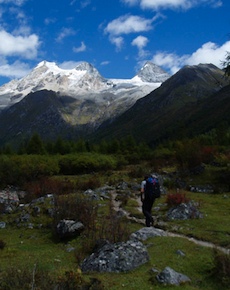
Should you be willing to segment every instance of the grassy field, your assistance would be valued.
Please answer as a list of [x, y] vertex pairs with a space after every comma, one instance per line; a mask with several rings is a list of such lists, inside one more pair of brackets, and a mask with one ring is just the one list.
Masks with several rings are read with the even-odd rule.
[[[79, 260], [88, 254], [89, 246], [87, 238], [83, 235], [69, 241], [59, 241], [55, 240], [49, 227], [37, 228], [18, 228], [10, 224], [4, 229], [0, 229], [0, 240], [6, 244], [0, 251], [0, 290], [55, 289], [50, 286], [50, 280], [60, 281], [60, 279], [66, 283], [61, 289], [109, 289], [113, 290], [120, 289], [178, 289], [178, 287], [161, 285], [155, 279], [156, 274], [153, 269], [161, 271], [168, 266], [181, 273], [185, 274], [191, 279], [191, 283], [180, 287], [184, 290], [197, 289], [204, 290], [229, 289], [229, 284], [223, 283], [212, 275], [216, 268], [215, 255], [213, 249], [200, 246], [186, 239], [177, 237], [155, 237], [144, 242], [148, 248], [150, 259], [148, 263], [128, 273], [100, 273], [82, 274], [79, 268]], [[230, 193], [207, 194], [184, 192], [189, 199], [196, 201], [199, 205], [199, 210], [203, 215], [203, 219], [194, 219], [182, 221], [167, 221], [166, 216], [167, 208], [165, 195], [155, 201], [153, 215], [158, 217], [158, 220], [163, 221], [165, 230], [172, 231], [201, 240], [207, 241], [219, 246], [230, 248], [230, 231], [229, 224], [230, 202]], [[130, 188], [131, 196], [124, 205], [124, 209], [139, 218], [144, 218], [138, 208], [138, 203], [135, 199], [138, 195], [138, 191]], [[111, 207], [110, 200], [100, 201], [101, 205], [98, 210], [97, 227], [106, 220], [104, 215], [108, 216]], [[108, 176], [110, 183], [125, 180], [134, 182], [127, 174], [117, 172]], [[125, 228], [131, 233], [143, 227], [143, 225], [126, 219], [122, 219]], [[32, 282], [35, 274], [35, 279], [43, 279], [43, 285], [33, 289]], [[88, 283], [92, 281], [100, 281], [99, 284], [85, 288], [78, 288], [80, 284]], [[9, 221], [10, 217], [1, 215], [0, 221]], [[185, 257], [177, 254], [178, 250], [184, 251]], [[46, 217], [40, 216], [41, 220], [48, 222]], [[71, 247], [76, 249], [70, 252], [66, 250]], [[140, 178], [135, 178], [135, 182], [140, 182]], [[103, 178], [102, 182], [107, 181]]]

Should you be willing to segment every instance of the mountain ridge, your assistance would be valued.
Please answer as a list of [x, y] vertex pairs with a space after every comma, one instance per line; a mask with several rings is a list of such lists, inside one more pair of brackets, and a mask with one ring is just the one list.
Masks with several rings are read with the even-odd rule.
[[[1, 127], [0, 132], [0, 144], [13, 139], [26, 138], [30, 135], [32, 131], [29, 127], [30, 123], [33, 130], [48, 138], [53, 138], [54, 134], [51, 132], [44, 132], [44, 126], [51, 127], [41, 120], [45, 115], [48, 121], [51, 118], [47, 112], [55, 116], [56, 123], [53, 123], [53, 130], [58, 134], [57, 128], [63, 126], [63, 121], [66, 125], [66, 132], [72, 131], [71, 135], [80, 133], [83, 135], [90, 133], [106, 120], [110, 122], [129, 108], [140, 98], [146, 95], [151, 91], [159, 87], [161, 83], [156, 83], [144, 82], [137, 76], [130, 80], [114, 79], [110, 80], [103, 78], [95, 68], [90, 64], [86, 62], [81, 63], [73, 69], [69, 70], [64, 70], [60, 68], [53, 62], [42, 61], [34, 68], [30, 74], [17, 82], [9, 83], [9, 87], [6, 85], [0, 88], [0, 102], [3, 108], [0, 118]], [[156, 70], [156, 66], [148, 62], [148, 72], [152, 65], [152, 73]], [[52, 107], [52, 111], [44, 106], [46, 105]], [[168, 73], [163, 76], [168, 79]], [[143, 69], [142, 76], [144, 76], [145, 69]], [[162, 78], [162, 70], [158, 69], [159, 70]], [[30, 120], [27, 125], [25, 120]], [[43, 104], [39, 98], [43, 99]], [[12, 110], [14, 110], [14, 114], [12, 116]], [[19, 122], [15, 122], [18, 117]], [[52, 99], [53, 103], [48, 101]], [[22, 117], [24, 121], [21, 123]], [[31, 119], [34, 118], [34, 123]], [[5, 103], [1, 101], [3, 99]]]
[[[0, 87], [0, 108], [2, 109], [12, 105], [20, 101], [31, 92], [35, 92], [41, 90], [51, 90], [60, 94], [78, 98], [90, 98], [90, 95], [100, 94], [107, 92], [119, 96], [119, 91], [123, 90], [124, 92], [130, 89], [146, 86], [146, 92], [149, 92], [159, 86], [161, 82], [167, 79], [169, 75], [153, 64], [148, 63], [148, 71], [152, 68], [152, 72], [156, 71], [155, 76], [155, 82], [147, 81], [142, 81], [142, 79], [136, 75], [131, 79], [107, 79], [101, 76], [98, 70], [89, 63], [87, 62], [81, 62], [73, 69], [63, 69], [59, 67], [54, 62], [42, 61], [26, 76], [19, 80], [14, 80]], [[147, 69], [142, 68], [142, 78], [144, 78], [145, 72]], [[157, 80], [158, 73], [161, 81]]]
[[[39, 133], [44, 140], [52, 139], [58, 136], [65, 138], [86, 138], [92, 142], [104, 139], [122, 138], [131, 135], [137, 140], [146, 142], [152, 146], [164, 140], [180, 137], [186, 131], [189, 136], [202, 133], [213, 128], [215, 124], [219, 124], [223, 119], [230, 123], [228, 113], [229, 106], [228, 97], [228, 80], [224, 79], [224, 72], [211, 64], [201, 64], [196, 66], [186, 66], [149, 92], [149, 85], [146, 90], [146, 85], [136, 86], [131, 83], [113, 83], [111, 90], [102, 90], [100, 94], [90, 93], [86, 97], [78, 96], [62, 95], [58, 92], [43, 90], [30, 93], [19, 102], [3, 110], [0, 114], [0, 144], [11, 142], [19, 143], [21, 138], [27, 139], [35, 132]], [[213, 122], [211, 116], [216, 109], [215, 117]], [[225, 93], [220, 92], [226, 87]]]
[[[152, 145], [156, 144], [163, 140], [170, 138], [177, 138], [186, 131], [190, 135], [199, 134], [205, 132], [204, 127], [209, 131], [215, 124], [207, 126], [203, 120], [200, 129], [195, 126], [196, 120], [193, 118], [200, 118], [210, 120], [213, 111], [222, 109], [217, 106], [218, 102], [218, 93], [228, 85], [229, 81], [224, 78], [224, 72], [212, 64], [201, 64], [196, 66], [185, 66], [175, 74], [165, 81], [161, 86], [144, 97], [139, 99], [134, 105], [120, 116], [111, 124], [102, 124], [97, 130], [94, 135], [94, 140], [105, 138], [121, 138], [130, 134], [137, 140], [146, 142]], [[225, 94], [223, 104], [230, 110], [227, 94]], [[220, 123], [222, 120], [222, 115], [220, 114], [215, 122]], [[204, 116], [202, 116], [202, 111], [205, 107], [209, 108], [208, 112], [204, 112]], [[208, 106], [210, 97], [212, 97], [212, 106]], [[225, 115], [225, 119], [230, 122], [228, 115]], [[193, 126], [189, 127], [192, 122]]]

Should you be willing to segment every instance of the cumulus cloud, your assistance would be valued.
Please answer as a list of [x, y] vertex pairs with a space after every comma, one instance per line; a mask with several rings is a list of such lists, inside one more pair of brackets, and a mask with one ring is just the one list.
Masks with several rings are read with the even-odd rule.
[[108, 24], [104, 31], [112, 35], [117, 35], [133, 33], [137, 33], [145, 31], [148, 31], [152, 29], [152, 23], [155, 19], [146, 19], [142, 17], [133, 15], [123, 15], [116, 19], [115, 19]]
[[138, 56], [141, 58], [145, 57], [150, 53], [144, 50], [144, 49], [149, 41], [148, 38], [141, 35], [137, 37], [132, 41], [131, 45], [136, 46], [138, 50]]
[[154, 10], [165, 9], [189, 9], [195, 6], [204, 4], [209, 5], [213, 7], [218, 7], [222, 6], [222, 1], [220, 0], [122, 0], [123, 3], [130, 5], [140, 5], [141, 8], [146, 9], [150, 9]]
[[[133, 33], [147, 32], [153, 29], [153, 24], [156, 20], [160, 18], [164, 18], [163, 14], [157, 13], [156, 14], [156, 15], [150, 19], [147, 19], [139, 16], [126, 14], [126, 15], [121, 16], [116, 19], [113, 20], [109, 23], [108, 24], [104, 30], [104, 34], [109, 34], [109, 38], [110, 42], [114, 44], [116, 46], [117, 50], [121, 50], [124, 44], [124, 37], [120, 36], [122, 35], [127, 35]], [[140, 44], [134, 42], [133, 46], [134, 45], [135, 45], [139, 47]], [[141, 41], [140, 38], [139, 41]]]
[[77, 53], [82, 52], [86, 50], [86, 46], [83, 41], [82, 41], [80, 46], [78, 47], [74, 47], [73, 50], [76, 54]]
[[18, 61], [13, 62], [15, 63], [10, 64], [6, 62], [0, 63], [0, 75], [6, 77], [13, 79], [11, 78], [21, 78], [28, 74], [31, 70], [31, 69], [28, 64]]
[[25, 58], [31, 59], [36, 57], [37, 55], [37, 50], [39, 46], [39, 39], [37, 35], [33, 34], [32, 34], [28, 36], [15, 36], [1, 29], [0, 34], [0, 54], [7, 57], [8, 56], [21, 56]]
[[143, 49], [147, 44], [149, 40], [147, 39], [149, 38], [139, 35], [141, 36], [136, 37], [132, 42], [133, 47], [134, 46], [137, 46], [139, 50], [140, 49]]
[[57, 42], [62, 42], [63, 39], [69, 36], [75, 35], [77, 33], [71, 28], [62, 28], [62, 29], [57, 38], [56, 39]]
[[191, 54], [185, 55], [180, 56], [176, 54], [164, 52], [159, 52], [154, 55], [152, 59], [153, 62], [158, 65], [164, 67], [169, 70], [172, 74], [176, 73], [179, 69], [185, 65], [196, 65], [200, 63], [211, 63], [221, 68], [221, 62], [225, 59], [227, 51], [230, 51], [230, 41], [227, 42], [220, 46], [212, 42], [208, 42], [202, 45], [201, 47]]

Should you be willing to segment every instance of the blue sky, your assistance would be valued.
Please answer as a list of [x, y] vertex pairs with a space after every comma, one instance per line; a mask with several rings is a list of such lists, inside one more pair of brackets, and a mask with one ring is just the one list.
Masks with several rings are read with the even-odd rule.
[[74, 67], [81, 61], [89, 62], [96, 67], [104, 78], [132, 78], [144, 63], [149, 60], [160, 66], [172, 74], [185, 65], [193, 65], [201, 63], [212, 63], [220, 67], [226, 55], [226, 51], [230, 51], [230, 0], [54, 0], [0, 0], [0, 86], [14, 78], [21, 78], [30, 72], [40, 61], [45, 60], [57, 63], [60, 67], [69, 69]]

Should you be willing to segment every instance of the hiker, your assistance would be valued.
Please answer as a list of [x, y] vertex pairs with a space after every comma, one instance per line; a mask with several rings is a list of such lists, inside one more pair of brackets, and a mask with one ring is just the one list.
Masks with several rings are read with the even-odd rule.
[[141, 183], [141, 195], [142, 207], [142, 211], [145, 217], [145, 221], [146, 227], [151, 227], [149, 226], [153, 225], [153, 218], [151, 212], [153, 204], [155, 200], [155, 198], [154, 194], [151, 193], [149, 189], [149, 183], [155, 182], [156, 178], [155, 176], [145, 176], [143, 181]]

